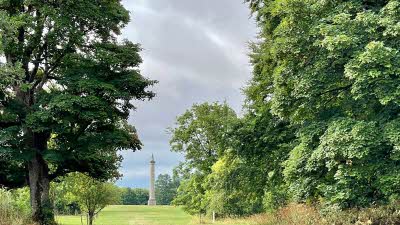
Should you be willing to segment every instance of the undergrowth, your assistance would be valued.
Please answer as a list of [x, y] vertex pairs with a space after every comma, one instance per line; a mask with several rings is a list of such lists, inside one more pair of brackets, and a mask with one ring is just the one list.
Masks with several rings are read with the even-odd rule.
[[387, 206], [376, 207], [372, 208], [344, 210], [344, 211], [332, 209], [328, 210], [301, 204], [291, 204], [282, 208], [273, 213], [268, 213], [256, 215], [243, 219], [227, 219], [219, 222], [216, 224], [237, 225], [396, 225], [400, 224], [400, 205], [394, 204]]
[[9, 191], [0, 188], [0, 225], [31, 225], [30, 217], [29, 196], [26, 191], [22, 189], [14, 192], [13, 193]]

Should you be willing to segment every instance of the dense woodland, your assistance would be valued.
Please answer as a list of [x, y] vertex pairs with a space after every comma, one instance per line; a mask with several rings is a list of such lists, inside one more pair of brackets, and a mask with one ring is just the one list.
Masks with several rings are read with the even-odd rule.
[[247, 0], [260, 29], [259, 40], [251, 45], [251, 62], [254, 68], [251, 80], [244, 90], [246, 97], [243, 116], [237, 116], [226, 103], [207, 103], [195, 105], [178, 118], [176, 125], [171, 130], [171, 145], [173, 150], [185, 153], [186, 161], [179, 168], [183, 178], [174, 202], [194, 214], [215, 212], [227, 216], [248, 215], [268, 211], [273, 211], [290, 203], [305, 203], [328, 209], [342, 210], [391, 204], [399, 200], [400, 104], [400, 40], [399, 36], [400, 2], [395, 0], [308, 1], [300, 0]]

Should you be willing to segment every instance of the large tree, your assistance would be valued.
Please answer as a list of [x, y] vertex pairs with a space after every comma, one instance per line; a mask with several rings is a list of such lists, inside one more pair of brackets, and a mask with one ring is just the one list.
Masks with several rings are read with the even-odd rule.
[[121, 158], [116, 151], [123, 149], [140, 150], [141, 144], [137, 137], [135, 129], [127, 124], [129, 111], [135, 107], [130, 103], [132, 99], [147, 99], [153, 97], [153, 93], [146, 89], [155, 82], [144, 78], [137, 69], [141, 61], [139, 54], [140, 46], [127, 41], [117, 42], [120, 31], [129, 21], [129, 13], [121, 4], [120, 0], [0, 0], [0, 52], [1, 56], [0, 71], [0, 185], [12, 188], [29, 185], [31, 193], [31, 203], [34, 220], [42, 224], [51, 224], [53, 220], [49, 199], [49, 182], [55, 178], [74, 171], [85, 172], [94, 177], [103, 179], [118, 176], [117, 168]]
[[255, 49], [255, 53], [259, 59], [255, 65], [257, 69], [252, 85], [260, 93], [259, 98], [271, 106], [272, 114], [298, 127], [296, 146], [291, 150], [290, 157], [284, 165], [284, 176], [296, 200], [322, 199], [331, 204], [336, 204], [343, 207], [360, 206], [382, 202], [399, 195], [396, 187], [400, 180], [395, 171], [399, 170], [399, 148], [400, 78], [399, 51], [400, 47], [399, 34], [400, 2], [396, 0], [377, 1], [373, 0], [328, 1], [310, 0], [249, 0], [261, 28], [261, 42]]
[[195, 104], [193, 107], [177, 118], [176, 126], [170, 130], [172, 134], [170, 142], [173, 151], [180, 152], [184, 154], [186, 160], [175, 170], [182, 179], [175, 199], [173, 203], [179, 205], [184, 205], [184, 210], [192, 214], [197, 213], [200, 215], [206, 211], [206, 202], [204, 198], [205, 191], [203, 184], [208, 174], [212, 173], [212, 166], [224, 153], [229, 147], [230, 139], [228, 134], [231, 132], [237, 119], [235, 112], [226, 104], [212, 103]]
[[221, 104], [216, 102], [212, 103], [195, 104], [183, 114], [177, 118], [176, 126], [169, 130], [172, 135], [170, 142], [172, 151], [184, 153], [186, 161], [183, 166], [184, 166], [190, 169], [194, 169], [202, 173], [207, 174], [211, 172], [211, 167], [229, 146], [228, 144], [230, 141], [228, 134], [233, 128], [236, 118], [236, 113], [225, 103]]

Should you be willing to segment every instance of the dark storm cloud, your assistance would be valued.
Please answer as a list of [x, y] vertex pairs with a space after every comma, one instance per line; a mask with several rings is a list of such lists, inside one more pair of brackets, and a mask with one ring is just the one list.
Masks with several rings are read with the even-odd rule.
[[148, 179], [148, 162], [153, 152], [156, 159], [156, 173], [169, 173], [183, 158], [181, 154], [171, 153], [168, 143], [169, 136], [165, 130], [173, 125], [176, 117], [182, 113], [193, 104], [208, 101], [227, 101], [235, 110], [240, 111], [243, 98], [240, 90], [249, 78], [251, 73], [247, 55], [248, 51], [247, 43], [255, 38], [256, 30], [253, 20], [249, 18], [249, 11], [241, 0], [204, 0], [200, 1], [190, 0], [125, 0], [124, 4], [132, 13], [132, 21], [124, 31], [124, 38], [140, 43], [144, 49], [142, 53], [144, 61], [141, 69], [144, 75], [160, 82], [153, 88], [157, 95], [155, 99], [149, 102], [137, 102], [138, 111], [131, 113], [130, 123], [134, 124], [144, 145], [143, 151], [137, 152], [123, 152], [124, 160], [121, 170], [125, 177], [118, 184], [124, 186], [132, 186], [147, 187]]

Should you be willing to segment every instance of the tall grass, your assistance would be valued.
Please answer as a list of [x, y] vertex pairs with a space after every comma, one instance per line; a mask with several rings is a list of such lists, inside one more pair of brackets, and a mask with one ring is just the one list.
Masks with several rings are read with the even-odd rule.
[[[30, 217], [29, 206], [30, 205], [26, 206], [27, 198], [26, 200], [26, 195], [23, 190], [13, 193], [9, 191], [0, 188], [0, 225], [25, 225], [32, 224], [29, 218]], [[28, 198], [29, 200], [29, 195]]]
[[345, 211], [333, 210], [321, 212], [321, 210], [315, 207], [299, 204], [291, 204], [273, 213], [270, 213], [255, 215], [248, 218], [239, 220], [231, 219], [220, 221], [217, 225], [396, 225], [400, 224], [400, 205], [395, 204], [373, 208], [361, 209], [353, 209]]

